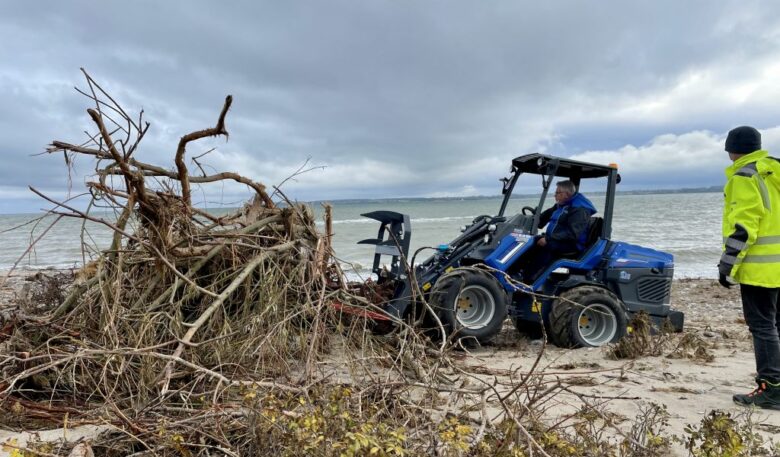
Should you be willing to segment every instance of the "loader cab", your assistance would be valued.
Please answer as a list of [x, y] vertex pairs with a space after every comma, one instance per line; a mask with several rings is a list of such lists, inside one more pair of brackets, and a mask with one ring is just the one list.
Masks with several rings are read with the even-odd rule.
[[606, 179], [606, 184], [603, 216], [590, 218], [588, 244], [592, 245], [598, 239], [610, 239], [616, 187], [620, 180], [616, 165], [607, 166], [576, 161], [537, 153], [518, 157], [513, 160], [509, 177], [502, 179], [503, 184], [502, 193], [504, 197], [497, 217], [503, 217], [512, 202], [515, 188], [522, 175], [536, 175], [541, 179], [542, 191], [538, 199], [534, 204], [521, 207], [519, 213], [506, 217], [508, 224], [530, 235], [537, 235], [540, 229], [538, 227], [540, 215], [545, 208], [551, 205], [548, 198], [549, 193], [554, 189], [554, 179], [561, 178], [572, 180], [578, 192], [584, 179]]
[[[477, 250], [475, 254], [488, 253], [480, 260], [489, 266], [503, 272], [516, 279], [521, 279], [521, 273], [527, 268], [535, 239], [541, 230], [539, 226], [541, 212], [552, 204], [555, 180], [567, 179], [573, 182], [578, 193], [584, 181], [588, 179], [587, 192], [603, 202], [595, 205], [602, 211], [589, 219], [584, 251], [572, 251], [546, 266], [540, 271], [534, 270], [533, 276], [524, 280], [532, 290], [547, 292], [561, 281], [568, 278], [568, 273], [584, 275], [596, 268], [610, 242], [612, 218], [616, 186], [620, 179], [616, 166], [606, 166], [539, 154], [529, 154], [513, 159], [510, 177], [503, 179], [503, 199], [497, 218], [506, 222], [497, 225], [490, 244], [483, 251]], [[528, 188], [537, 188], [541, 180], [541, 194], [528, 197]], [[565, 271], [566, 275], [554, 274]], [[506, 218], [504, 214], [514, 214]], [[503, 284], [510, 290], [509, 284]]]

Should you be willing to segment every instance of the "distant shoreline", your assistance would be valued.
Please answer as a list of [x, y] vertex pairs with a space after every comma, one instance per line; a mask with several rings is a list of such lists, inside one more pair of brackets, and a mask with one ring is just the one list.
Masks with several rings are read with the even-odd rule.
[[[351, 199], [328, 199], [322, 200], [300, 201], [297, 203], [316, 204], [326, 203], [335, 204], [361, 204], [379, 202], [379, 203], [441, 201], [472, 201], [498, 199], [503, 195], [480, 195], [478, 196], [454, 196], [432, 197], [397, 197], [375, 198]], [[617, 196], [632, 195], [653, 195], [676, 194], [717, 193], [722, 193], [722, 186], [710, 186], [706, 187], [671, 189], [635, 190], [617, 191]], [[33, 212], [11, 213], [0, 213], [0, 217], [5, 216], [15, 216], [40, 215], [44, 213], [41, 210]], [[539, 196], [539, 194], [515, 194], [512, 199], [527, 198], [534, 198]], [[593, 192], [587, 191], [588, 196], [599, 196], [606, 194], [603, 192]], [[223, 207], [218, 209], [225, 212], [239, 208], [237, 207]], [[216, 209], [218, 208], [200, 208], [203, 209]]]

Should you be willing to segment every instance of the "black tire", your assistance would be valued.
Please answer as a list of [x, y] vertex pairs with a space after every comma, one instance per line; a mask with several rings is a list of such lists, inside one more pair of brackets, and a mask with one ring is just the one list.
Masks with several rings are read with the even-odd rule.
[[584, 347], [597, 347], [617, 341], [625, 335], [627, 324], [627, 318], [625, 307], [618, 297], [610, 291], [601, 287], [593, 286], [579, 286], [564, 292], [553, 301], [549, 318], [550, 326], [550, 335], [552, 342], [558, 346], [567, 348]]
[[497, 279], [485, 271], [473, 268], [461, 268], [441, 276], [436, 283], [430, 295], [430, 303], [442, 322], [448, 337], [454, 336], [453, 340], [461, 340], [465, 342], [476, 339], [480, 344], [488, 343], [501, 329], [507, 313], [509, 296], [501, 286]]

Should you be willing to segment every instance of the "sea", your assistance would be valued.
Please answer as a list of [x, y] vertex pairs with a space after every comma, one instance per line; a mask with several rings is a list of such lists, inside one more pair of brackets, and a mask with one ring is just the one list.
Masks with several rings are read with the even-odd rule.
[[[622, 194], [618, 193], [615, 199], [612, 239], [666, 252], [674, 256], [676, 278], [716, 278], [721, 246], [722, 193]], [[361, 240], [377, 236], [378, 222], [360, 215], [375, 210], [389, 210], [409, 214], [411, 218], [411, 252], [423, 247], [436, 247], [458, 237], [461, 229], [479, 215], [495, 215], [500, 208], [501, 197], [485, 198], [401, 199], [386, 200], [332, 201], [333, 211], [334, 249], [338, 260], [351, 279], [369, 278], [373, 256], [372, 246], [356, 244]], [[7, 270], [12, 267], [32, 269], [78, 267], [110, 245], [112, 233], [106, 226], [78, 219], [30, 214], [0, 215], [0, 270]], [[506, 214], [516, 214], [524, 206], [536, 206], [538, 197], [512, 198]], [[596, 195], [590, 198], [603, 216], [604, 197]], [[324, 212], [322, 205], [316, 202], [313, 207], [320, 221]], [[417, 260], [424, 260], [427, 256], [424, 250]], [[225, 208], [214, 213], [226, 213]], [[317, 222], [324, 229], [323, 222]]]

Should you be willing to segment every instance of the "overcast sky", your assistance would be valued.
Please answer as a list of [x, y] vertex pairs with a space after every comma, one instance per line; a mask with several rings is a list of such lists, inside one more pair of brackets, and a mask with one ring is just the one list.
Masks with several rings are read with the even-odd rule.
[[[192, 144], [190, 156], [218, 147], [205, 161], [217, 171], [236, 171], [270, 186], [279, 183], [306, 162], [319, 168], [284, 184], [283, 191], [297, 200], [497, 194], [512, 157], [536, 151], [603, 163], [618, 162], [623, 176], [623, 190], [721, 185], [728, 161], [722, 145], [728, 129], [746, 123], [762, 130], [765, 148], [780, 154], [780, 1], [726, 1], [434, 1], [150, 1], [112, 2], [60, 1], [2, 2], [0, 19], [0, 212], [30, 212], [48, 206], [27, 190], [28, 184], [62, 197], [70, 184], [62, 156], [37, 155], [54, 139], [80, 143], [93, 128], [85, 111], [91, 104], [72, 87], [85, 87], [79, 68], [83, 67], [131, 113], [143, 109], [152, 126], [137, 158], [174, 168], [173, 157], [180, 135], [214, 125], [226, 94], [235, 100], [226, 122], [231, 138]], [[249, 193], [231, 185], [199, 193], [209, 204], [239, 202]], [[81, 158], [71, 178], [74, 190], [91, 177], [92, 164]]]

